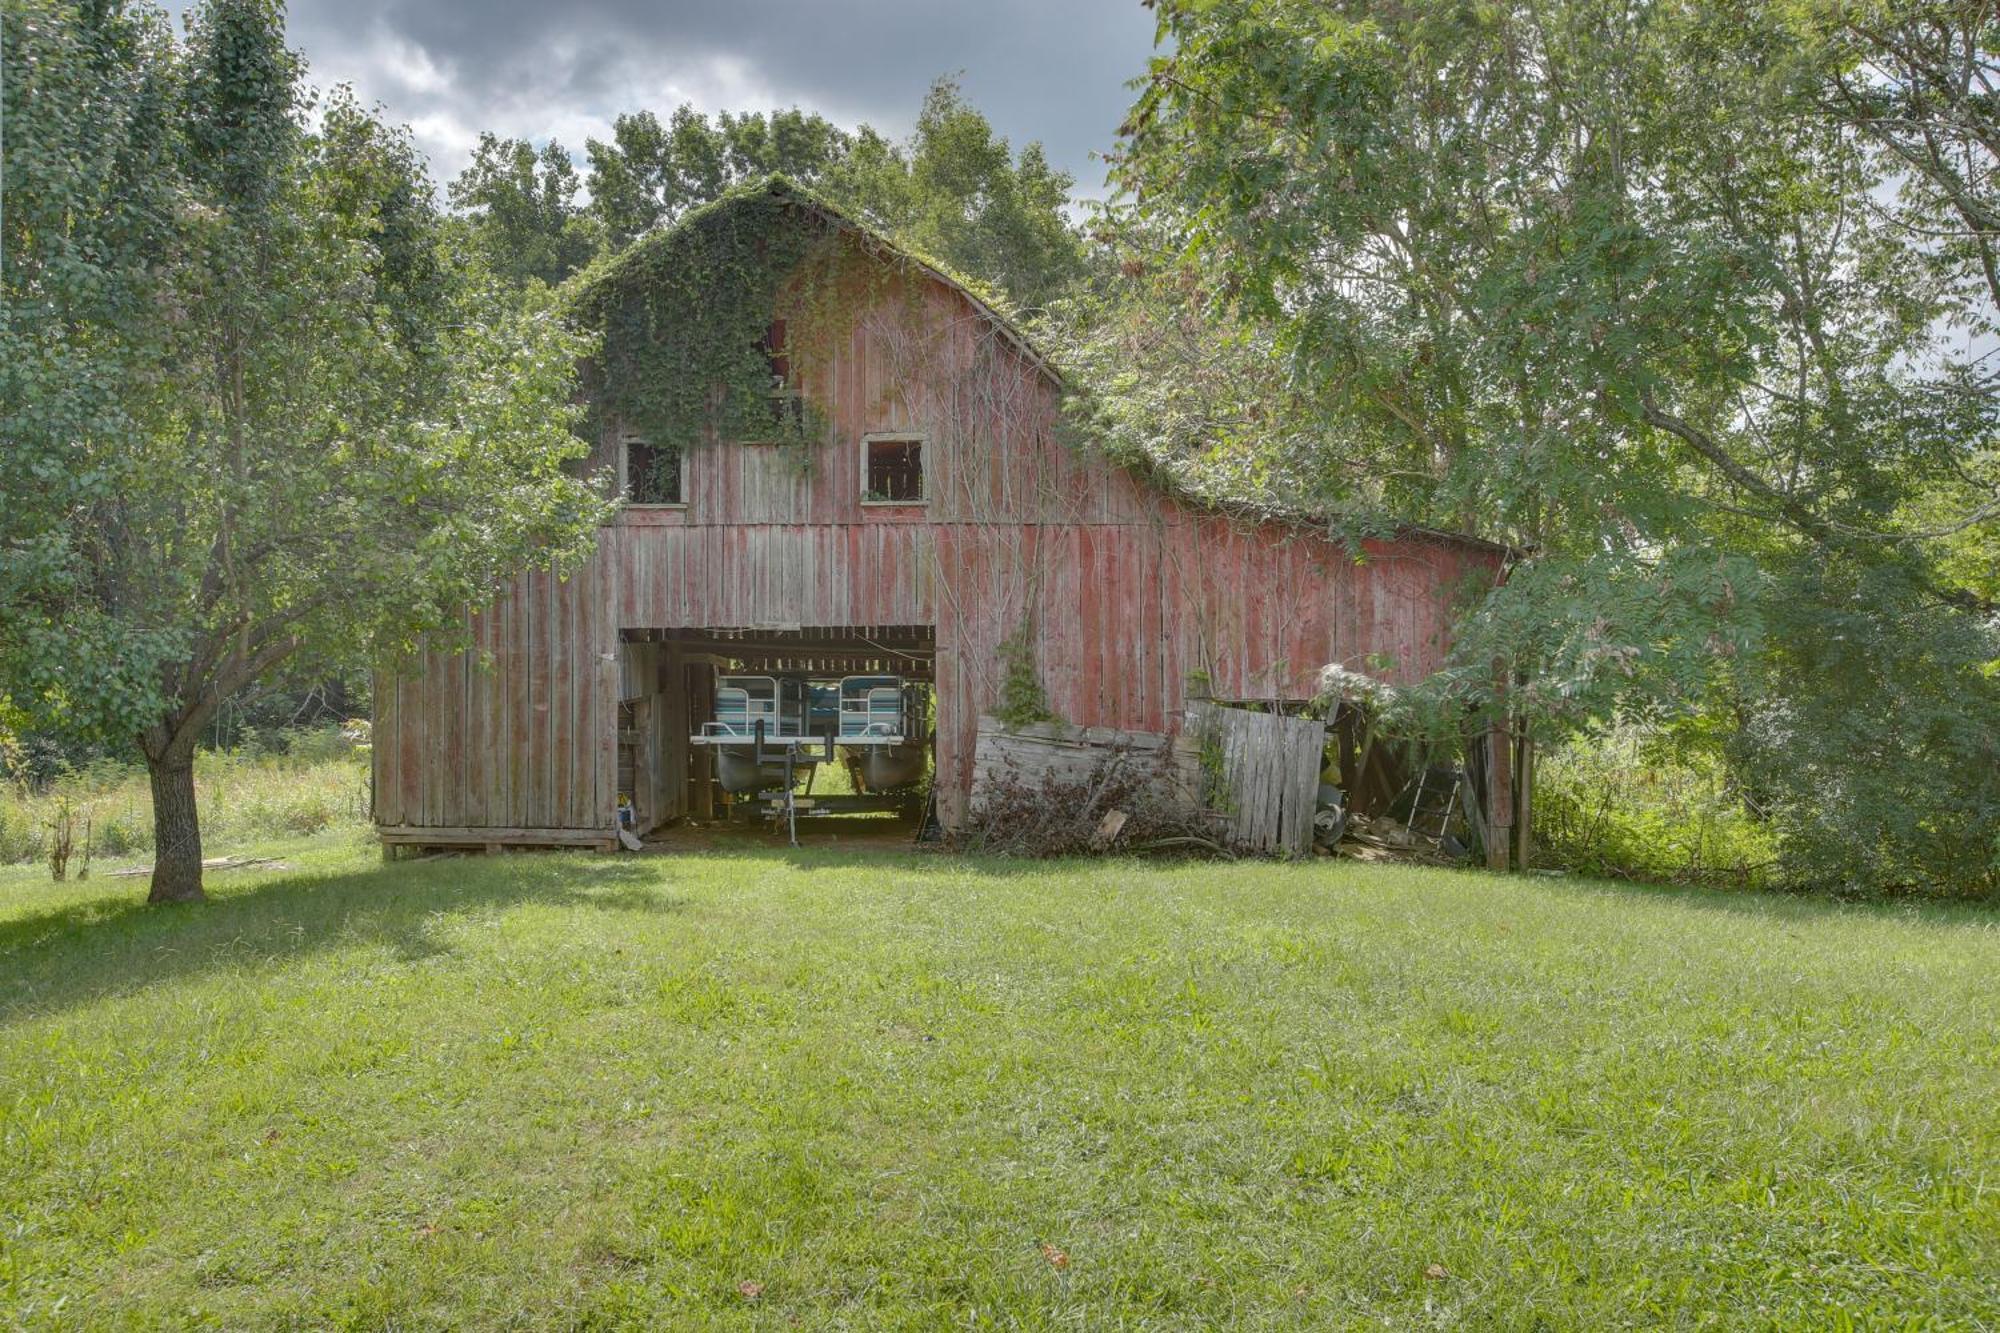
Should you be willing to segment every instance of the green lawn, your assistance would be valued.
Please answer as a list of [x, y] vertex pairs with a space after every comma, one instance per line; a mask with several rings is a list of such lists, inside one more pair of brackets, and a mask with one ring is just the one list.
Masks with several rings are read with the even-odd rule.
[[0, 872], [0, 1325], [1103, 1327], [1994, 1327], [2000, 1313], [2000, 918], [1969, 911], [1837, 908], [1808, 902], [1348, 865], [1023, 864], [755, 850], [684, 858], [541, 855], [383, 865], [345, 836], [286, 845], [293, 871], [217, 874], [209, 907], [148, 911], [137, 879], [55, 888], [25, 869]]

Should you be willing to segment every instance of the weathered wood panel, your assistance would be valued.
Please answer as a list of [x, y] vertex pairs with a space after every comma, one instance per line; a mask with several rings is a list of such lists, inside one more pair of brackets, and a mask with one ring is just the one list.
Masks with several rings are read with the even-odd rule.
[[989, 715], [978, 717], [970, 801], [974, 811], [996, 784], [1023, 783], [1036, 788], [1048, 781], [1067, 786], [1085, 785], [1101, 777], [1104, 765], [1118, 757], [1150, 778], [1145, 791], [1166, 807], [1193, 809], [1198, 806], [1201, 780], [1199, 748], [1192, 737], [1105, 727], [1084, 727], [1055, 722], [1009, 727]]
[[1220, 706], [1202, 701], [1191, 701], [1186, 705], [1187, 731], [1206, 749], [1212, 746], [1220, 758], [1220, 781], [1226, 796], [1220, 803], [1228, 819], [1227, 841], [1237, 849], [1302, 856], [1310, 854], [1319, 775], [1324, 762], [1325, 726], [1320, 721]]
[[514, 635], [509, 643], [507, 672], [510, 748], [503, 757], [507, 773], [509, 826], [528, 826], [534, 804], [531, 778], [537, 758], [534, 750], [533, 699], [535, 680], [535, 621], [531, 574], [524, 574], [516, 580], [507, 598], [508, 626]]

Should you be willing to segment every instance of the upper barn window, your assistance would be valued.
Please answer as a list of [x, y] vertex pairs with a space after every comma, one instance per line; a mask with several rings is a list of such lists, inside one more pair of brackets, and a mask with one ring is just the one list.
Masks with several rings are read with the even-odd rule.
[[923, 467], [923, 437], [910, 435], [870, 435], [863, 439], [863, 503], [912, 504], [922, 503], [926, 500]]
[[629, 437], [623, 443], [623, 480], [622, 497], [629, 505], [678, 505], [684, 504], [682, 454], [678, 448], [655, 446]]

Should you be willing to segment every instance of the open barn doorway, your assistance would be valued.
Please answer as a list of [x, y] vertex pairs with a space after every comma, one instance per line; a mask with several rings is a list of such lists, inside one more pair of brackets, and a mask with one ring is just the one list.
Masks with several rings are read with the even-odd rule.
[[936, 637], [931, 625], [626, 629], [622, 636], [618, 769], [622, 819], [636, 836], [674, 843], [719, 833], [771, 833], [792, 842], [914, 837], [925, 826], [934, 764]]

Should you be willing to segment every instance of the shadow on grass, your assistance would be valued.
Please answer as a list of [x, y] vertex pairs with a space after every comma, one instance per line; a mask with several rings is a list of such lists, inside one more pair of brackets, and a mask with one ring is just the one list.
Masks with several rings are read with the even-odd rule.
[[[706, 882], [739, 868], [746, 882], [774, 870], [808, 874], [834, 870], [1027, 880], [1079, 874], [1190, 873], [1215, 882], [1223, 894], [1234, 871], [1250, 872], [1261, 882], [1241, 886], [1247, 895], [1268, 895], [1274, 880], [1312, 889], [1394, 893], [1458, 890], [1562, 899], [1581, 911], [1613, 900], [1735, 915], [1780, 928], [1842, 918], [1988, 930], [2000, 925], [2000, 911], [1976, 904], [1899, 902], [1849, 903], [1784, 894], [1533, 876], [1494, 876], [1478, 870], [1346, 863], [1211, 862], [1127, 859], [1042, 861], [914, 849], [806, 847], [733, 841], [729, 845], [656, 851], [643, 857], [613, 859], [565, 854], [454, 858], [327, 874], [285, 873], [236, 887], [224, 875], [211, 878], [212, 901], [198, 906], [155, 908], [144, 905], [142, 882], [121, 883], [99, 897], [0, 923], [0, 1024], [141, 991], [163, 982], [341, 947], [384, 945], [402, 959], [417, 960], [447, 951], [438, 928], [444, 919], [523, 904], [634, 913], [671, 913], [685, 910], [687, 900], [673, 891], [677, 859], [697, 858]], [[1325, 910], [1337, 916], [1352, 899], [1329, 893]]]
[[1469, 864], [1447, 866], [1323, 858], [1290, 862], [1252, 857], [1232, 859], [1143, 855], [1080, 856], [1040, 859], [949, 851], [934, 845], [906, 848], [787, 846], [780, 840], [763, 848], [738, 841], [703, 851], [705, 857], [783, 864], [801, 872], [824, 868], [887, 867], [1005, 879], [1034, 878], [1096, 870], [1113, 874], [1137, 870], [1152, 873], [1188, 872], [1209, 877], [1247, 871], [1350, 887], [1380, 884], [1385, 890], [1414, 878], [1439, 888], [1464, 887], [1477, 880], [1479, 891], [1565, 898], [1587, 911], [1588, 903], [1618, 900], [1738, 916], [1768, 923], [1863, 919], [1936, 927], [2000, 928], [2000, 901], [1907, 898], [1858, 899], [1758, 888], [1730, 888], [1542, 874], [1497, 874]]
[[646, 859], [655, 864], [670, 864], [678, 857], [700, 857], [706, 864], [737, 863], [747, 869], [787, 869], [806, 873], [823, 870], [856, 870], [880, 873], [912, 872], [1012, 879], [1046, 878], [1052, 874], [1070, 873], [1108, 865], [1150, 864], [1165, 867], [1181, 863], [1074, 858], [1041, 860], [1028, 858], [960, 854], [935, 845], [903, 847], [873, 846], [787, 845], [781, 833], [769, 844], [733, 841], [696, 847], [650, 847]]
[[[1043, 859], [954, 850], [941, 841], [917, 842], [915, 821], [863, 815], [827, 818], [801, 818], [798, 827], [798, 846], [791, 845], [782, 827], [750, 820], [672, 826], [648, 838], [646, 859], [700, 856], [708, 863], [729, 862], [760, 868], [784, 867], [803, 872], [826, 869], [909, 870], [1009, 879], [1043, 878], [1053, 873], [1069, 873], [1107, 864], [1107, 858], [1073, 857]], [[1111, 857], [1108, 864], [1170, 867], [1189, 863], [1185, 860]]]
[[221, 876], [210, 876], [208, 903], [150, 908], [144, 902], [143, 880], [124, 884], [104, 896], [33, 916], [0, 921], [0, 1023], [50, 1013], [203, 973], [342, 947], [380, 945], [411, 961], [445, 952], [437, 927], [446, 918], [529, 903], [612, 911], [675, 912], [686, 906], [658, 865], [551, 855], [448, 859], [329, 874], [284, 873], [238, 889]]
[[1581, 901], [1616, 899], [1738, 915], [1769, 923], [1818, 922], [1844, 918], [1926, 926], [1992, 929], [2000, 926], [2000, 903], [1966, 899], [1882, 898], [1841, 898], [1828, 895], [1760, 888], [1731, 888], [1675, 884], [1657, 884], [1626, 880], [1528, 874], [1504, 877], [1504, 884], [1570, 896]]
[[1933, 899], [1849, 899], [1779, 890], [1686, 885], [1546, 874], [1495, 874], [1473, 864], [1441, 865], [1320, 858], [1290, 862], [1271, 859], [1131, 854], [1036, 859], [998, 854], [954, 852], [936, 843], [916, 844], [907, 840], [913, 825], [884, 823], [900, 836], [837, 841], [823, 836], [825, 824], [801, 820], [799, 847], [789, 845], [783, 831], [753, 823], [670, 829], [648, 845], [648, 860], [700, 855], [706, 862], [737, 862], [749, 868], [912, 870], [1003, 879], [1031, 879], [1090, 870], [1168, 872], [1184, 870], [1205, 875], [1260, 871], [1351, 886], [1421, 878], [1441, 888], [1481, 880], [1481, 891], [1553, 896], [1584, 900], [1620, 899], [1744, 916], [1763, 921], [1813, 921], [1846, 916], [1936, 926], [2000, 927], [2000, 901]]

